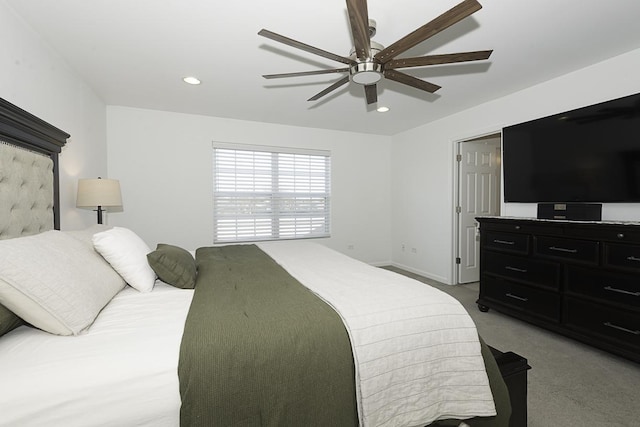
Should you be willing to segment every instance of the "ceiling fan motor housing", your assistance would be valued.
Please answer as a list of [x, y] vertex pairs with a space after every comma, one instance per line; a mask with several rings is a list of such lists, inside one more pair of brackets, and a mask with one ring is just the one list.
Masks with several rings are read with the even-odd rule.
[[[373, 58], [376, 54], [384, 49], [384, 46], [372, 40], [370, 42], [370, 51], [369, 58], [364, 61], [360, 61], [356, 58], [355, 51], [355, 47], [350, 50], [350, 58], [357, 62], [349, 67], [350, 77], [351, 81], [358, 84], [365, 85], [374, 84], [383, 78], [383, 64]], [[370, 27], [370, 31], [375, 32], [375, 26]], [[375, 25], [375, 21], [369, 20], [371, 24]]]

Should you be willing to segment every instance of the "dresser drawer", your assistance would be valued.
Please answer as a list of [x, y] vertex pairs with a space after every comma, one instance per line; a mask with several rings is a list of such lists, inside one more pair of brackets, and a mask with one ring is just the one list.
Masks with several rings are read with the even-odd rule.
[[482, 221], [481, 227], [482, 231], [487, 230], [506, 232], [511, 232], [529, 234], [556, 234], [560, 228], [556, 225], [550, 222], [530, 221], [517, 221], [501, 220], [497, 222], [487, 221], [482, 218], [475, 218]]
[[483, 272], [519, 281], [525, 283], [546, 287], [553, 290], [559, 289], [560, 267], [557, 263], [498, 253], [490, 251], [482, 251], [482, 265], [481, 267]]
[[631, 245], [619, 244], [605, 243], [604, 248], [604, 263], [606, 266], [640, 272], [640, 245]]
[[560, 308], [561, 306], [559, 294], [515, 283], [504, 279], [487, 276], [483, 276], [481, 285], [483, 298], [495, 301], [514, 308], [535, 316], [542, 317], [555, 322], [559, 322], [560, 318]]
[[534, 239], [534, 250], [535, 254], [542, 257], [587, 264], [597, 265], [599, 260], [599, 242], [593, 241], [570, 239], [551, 237], [542, 237], [536, 236]]
[[566, 292], [601, 300], [606, 303], [611, 303], [625, 306], [628, 308], [640, 311], [640, 277], [632, 275], [571, 266], [567, 268], [566, 279]]
[[640, 241], [640, 227], [637, 225], [622, 225], [600, 224], [583, 224], [573, 227], [568, 227], [564, 230], [567, 237], [573, 237], [577, 238], [599, 240], [623, 243], [631, 243]]
[[609, 341], [625, 347], [640, 348], [640, 316], [631, 312], [614, 309], [588, 302], [571, 298], [566, 298], [565, 303], [563, 321], [567, 326], [592, 336], [596, 336], [603, 341]]
[[507, 233], [492, 231], [487, 231], [482, 234], [484, 248], [495, 250], [526, 255], [529, 253], [530, 237], [528, 234]]

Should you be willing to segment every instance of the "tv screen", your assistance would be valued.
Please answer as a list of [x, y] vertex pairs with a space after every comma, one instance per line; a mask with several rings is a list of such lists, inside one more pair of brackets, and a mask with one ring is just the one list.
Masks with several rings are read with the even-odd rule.
[[640, 202], [640, 93], [622, 98], [504, 128], [503, 133], [503, 160], [505, 202]]

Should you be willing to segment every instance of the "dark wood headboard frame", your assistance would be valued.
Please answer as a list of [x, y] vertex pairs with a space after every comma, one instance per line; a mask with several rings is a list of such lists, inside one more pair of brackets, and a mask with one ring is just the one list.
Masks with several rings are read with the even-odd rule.
[[58, 156], [70, 135], [33, 115], [1, 98], [0, 99], [0, 139], [20, 147], [41, 153], [50, 157], [53, 162], [54, 184], [54, 193], [53, 197], [54, 205], [54, 229], [60, 229], [59, 177]]

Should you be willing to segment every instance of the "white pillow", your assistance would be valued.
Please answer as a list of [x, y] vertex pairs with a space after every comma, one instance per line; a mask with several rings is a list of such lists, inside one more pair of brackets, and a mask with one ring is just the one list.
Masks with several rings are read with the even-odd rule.
[[139, 236], [129, 229], [120, 227], [113, 227], [112, 229], [94, 234], [92, 240], [96, 251], [99, 252], [130, 286], [141, 292], [150, 292], [153, 288], [157, 276], [148, 263], [146, 255], [152, 251]]
[[76, 335], [92, 324], [94, 320], [101, 310], [125, 284], [121, 277], [89, 247], [76, 239], [56, 230], [52, 230], [40, 234], [0, 241], [0, 302], [17, 315], [38, 328], [51, 333], [61, 335]]

